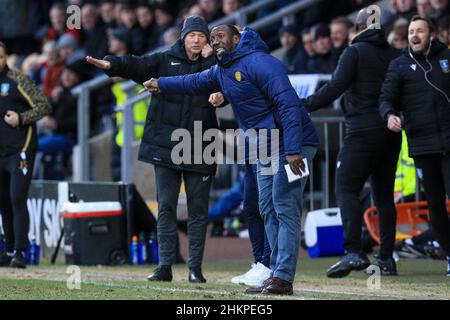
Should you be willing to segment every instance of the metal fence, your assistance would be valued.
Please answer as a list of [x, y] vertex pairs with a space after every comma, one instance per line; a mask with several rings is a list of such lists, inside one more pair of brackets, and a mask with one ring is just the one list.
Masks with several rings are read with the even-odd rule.
[[[72, 90], [73, 94], [78, 97], [78, 134], [77, 139], [79, 147], [79, 156], [74, 160], [79, 171], [73, 177], [73, 181], [90, 181], [89, 158], [89, 148], [88, 143], [90, 132], [90, 115], [91, 109], [89, 97], [92, 92], [102, 87], [111, 83], [111, 79], [106, 76], [100, 76], [78, 86]], [[304, 0], [296, 2], [262, 18], [250, 24], [253, 29], [258, 30], [271, 24], [280, 21], [286, 24], [292, 21], [293, 15], [313, 4], [323, 0]], [[210, 24], [209, 27], [211, 28], [217, 25], [229, 23], [235, 23], [239, 25], [246, 26], [249, 19], [249, 16], [264, 8], [271, 6], [277, 2], [276, 0], [261, 0], [239, 10], [233, 15], [225, 17]], [[165, 50], [170, 47], [164, 46], [149, 53], [157, 52]], [[135, 82], [129, 81], [127, 86], [133, 86]]]

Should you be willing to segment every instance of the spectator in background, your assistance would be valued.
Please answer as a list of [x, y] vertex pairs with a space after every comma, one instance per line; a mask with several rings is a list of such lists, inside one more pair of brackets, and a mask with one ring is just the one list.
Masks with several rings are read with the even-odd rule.
[[416, 3], [416, 7], [418, 14], [419, 15], [423, 17], [427, 17], [429, 14], [431, 10], [431, 7], [430, 0], [417, 0]]
[[352, 26], [351, 22], [348, 18], [344, 17], [338, 17], [331, 21], [330, 26], [330, 31], [332, 46], [332, 58], [334, 65], [337, 65], [340, 56], [344, 50], [348, 47], [348, 43], [349, 31]]
[[171, 5], [170, 5], [166, 3], [160, 3], [162, 4], [158, 4], [155, 8], [155, 20], [158, 27], [160, 31], [160, 37], [158, 43], [158, 45], [163, 45], [164, 43], [164, 39], [163, 35], [166, 30], [173, 26], [175, 20], [174, 11], [174, 10]]
[[396, 49], [401, 50], [405, 49], [408, 45], [408, 37], [407, 30], [405, 31], [402, 29], [398, 28], [391, 31], [388, 36], [387, 41], [388, 42], [390, 46], [394, 47]]
[[96, 57], [102, 57], [107, 54], [108, 48], [105, 26], [100, 21], [97, 7], [91, 4], [87, 4], [82, 7], [81, 14], [82, 36], [82, 44], [81, 48], [85, 51], [86, 54]]
[[164, 45], [171, 45], [175, 44], [178, 40], [180, 36], [180, 30], [177, 28], [179, 27], [172, 27], [170, 28], [164, 32], [163, 37]]
[[56, 3], [51, 7], [49, 15], [50, 15], [51, 26], [47, 33], [47, 40], [53, 40], [57, 41], [63, 35], [67, 33], [71, 34], [78, 43], [80, 39], [79, 29], [67, 29], [66, 23], [67, 19], [66, 10], [65, 6], [60, 3]]
[[[111, 173], [113, 181], [121, 181], [121, 149], [123, 146], [123, 111], [118, 111], [112, 114], [114, 133], [111, 149]], [[109, 46], [111, 55], [124, 56], [128, 54], [129, 50], [129, 31], [125, 28], [118, 28], [113, 29], [109, 37]], [[148, 102], [147, 99], [134, 104], [133, 108], [134, 132], [134, 139], [137, 140], [142, 138], [146, 115]], [[128, 97], [129, 91], [123, 91], [122, 86], [124, 80], [118, 77], [113, 77], [114, 84], [111, 87], [111, 92], [115, 99], [114, 105], [120, 106], [124, 104]], [[134, 94], [138, 92], [141, 86], [135, 86], [132, 91]]]
[[57, 48], [61, 59], [65, 64], [69, 64], [84, 57], [86, 55], [82, 49], [78, 49], [78, 43], [75, 38], [72, 34], [64, 34], [58, 39], [57, 44]]
[[139, 26], [140, 30], [144, 36], [145, 41], [144, 42], [144, 52], [148, 52], [154, 49], [158, 46], [159, 36], [159, 30], [156, 24], [154, 17], [154, 13], [151, 7], [146, 3], [140, 3], [136, 9], [136, 13]]
[[114, 0], [102, 0], [100, 6], [100, 12], [101, 18], [106, 28], [110, 30], [111, 29], [115, 28], [117, 25], [115, 17], [115, 7], [116, 5]]
[[438, 33], [437, 35], [439, 40], [443, 43], [448, 46], [449, 44], [449, 36], [450, 20], [450, 16], [443, 16], [438, 20], [437, 25], [437, 29]]
[[308, 59], [310, 59], [315, 56], [314, 42], [311, 34], [310, 29], [307, 28], [302, 31], [301, 36], [303, 47], [304, 50], [307, 55]]
[[206, 22], [209, 23], [219, 19], [224, 16], [224, 15], [221, 9], [221, 3], [217, 0], [198, 0], [198, 3], [202, 10], [204, 11], [205, 17]]
[[61, 59], [58, 52], [55, 42], [52, 41], [47, 43], [44, 47], [44, 50], [48, 50], [48, 58], [45, 65], [46, 71], [43, 81], [42, 91], [44, 95], [48, 98], [50, 98], [54, 89], [58, 86], [59, 82], [60, 76], [64, 67], [64, 63]]
[[233, 14], [241, 8], [242, 4], [242, 0], [222, 0], [222, 9], [223, 13], [227, 16]]
[[50, 100], [53, 107], [53, 111], [51, 115], [39, 121], [38, 126], [48, 133], [39, 138], [39, 151], [45, 154], [50, 154], [58, 152], [71, 153], [73, 145], [76, 143], [77, 131], [77, 97], [71, 94], [71, 89], [80, 83], [88, 79], [88, 75], [86, 71], [86, 66], [83, 60], [79, 60], [66, 65], [63, 70], [60, 77], [60, 84], [55, 89]]
[[303, 51], [300, 43], [298, 26], [294, 25], [287, 25], [289, 26], [282, 27], [279, 32], [281, 45], [284, 51], [281, 59], [286, 68], [288, 74], [298, 74], [306, 72], [307, 62], [307, 54]]
[[109, 36], [108, 41], [108, 45], [109, 53], [118, 56], [125, 55], [128, 53], [128, 49], [130, 45], [130, 33], [128, 29], [121, 27], [112, 30]]
[[188, 15], [187, 14], [186, 19], [188, 16], [195, 15], [200, 16], [204, 18], [205, 17], [205, 13], [203, 9], [197, 4], [196, 4], [189, 8]]
[[[49, 60], [53, 60], [53, 57], [57, 58], [57, 52], [56, 45], [54, 41], [50, 41], [42, 46], [42, 54], [34, 53], [26, 57], [23, 61], [21, 67], [22, 71], [32, 79], [34, 83], [42, 88], [43, 82], [48, 70], [49, 64]], [[56, 77], [56, 79], [59, 77], [59, 73]]]
[[448, 14], [448, 1], [446, 0], [430, 0], [431, 8], [428, 17], [436, 23], [439, 19], [447, 14]]
[[393, 29], [389, 34], [387, 38], [388, 43], [393, 47], [397, 49], [402, 50], [406, 48], [408, 44], [407, 42], [408, 32], [408, 27], [409, 21], [403, 18], [398, 18], [395, 22], [393, 26]]
[[32, 26], [30, 22], [30, 6], [29, 1], [23, 0], [2, 0], [0, 3], [0, 38], [8, 48], [9, 54], [15, 54], [24, 55], [31, 54], [34, 50], [32, 34]]
[[145, 34], [144, 33], [137, 23], [136, 6], [129, 4], [131, 5], [123, 5], [121, 9], [119, 17], [120, 17], [120, 25], [128, 29], [130, 36], [130, 53], [133, 54], [140, 55], [145, 52], [146, 44]]
[[395, 3], [395, 12], [389, 19], [385, 20], [384, 24], [383, 25], [385, 26], [387, 33], [391, 31], [396, 20], [400, 18], [404, 18], [408, 21], [415, 15], [417, 14], [417, 11], [415, 7], [415, 3], [414, 0], [396, 0]]
[[331, 54], [332, 44], [330, 36], [330, 30], [327, 24], [319, 24], [312, 28], [312, 35], [315, 55], [308, 63], [308, 71], [311, 73], [318, 73], [327, 74], [332, 73], [335, 67], [334, 62]]

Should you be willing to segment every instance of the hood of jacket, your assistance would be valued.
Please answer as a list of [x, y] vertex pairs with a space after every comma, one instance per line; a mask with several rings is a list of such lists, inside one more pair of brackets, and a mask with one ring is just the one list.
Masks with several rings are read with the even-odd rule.
[[222, 67], [228, 67], [234, 62], [245, 56], [258, 51], [262, 52], [269, 53], [269, 49], [265, 43], [261, 38], [258, 33], [250, 28], [246, 27], [241, 34], [241, 38], [234, 51], [230, 53], [226, 52], [222, 53], [220, 60], [218, 58], [218, 64]]
[[385, 33], [383, 29], [365, 29], [355, 36], [356, 37], [352, 40], [352, 44], [361, 43], [368, 43], [377, 46], [389, 46], [389, 45], [385, 37]]

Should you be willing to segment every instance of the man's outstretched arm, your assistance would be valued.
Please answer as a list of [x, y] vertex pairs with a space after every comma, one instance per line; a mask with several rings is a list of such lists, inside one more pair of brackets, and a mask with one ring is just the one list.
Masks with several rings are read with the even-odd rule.
[[157, 77], [159, 63], [160, 63], [162, 53], [157, 53], [146, 56], [134, 56], [130, 55], [122, 56], [116, 56], [108, 55], [103, 59], [96, 59], [90, 56], [85, 57], [87, 62], [104, 71], [108, 76], [112, 77], [116, 76], [127, 79], [130, 79], [138, 83], [142, 83], [150, 77]]
[[331, 81], [323, 86], [314, 94], [305, 99], [302, 99], [302, 103], [309, 112], [315, 111], [330, 104], [340, 96], [348, 89], [352, 82], [356, 71], [358, 57], [355, 49], [348, 46], [342, 54], [335, 70], [333, 73]]
[[166, 77], [162, 77], [158, 79], [151, 79], [143, 83], [145, 89], [153, 93], [171, 93], [176, 94], [199, 95], [206, 95], [220, 91], [221, 89], [216, 73], [217, 73], [216, 66], [214, 66], [209, 69], [198, 73], [182, 76]]

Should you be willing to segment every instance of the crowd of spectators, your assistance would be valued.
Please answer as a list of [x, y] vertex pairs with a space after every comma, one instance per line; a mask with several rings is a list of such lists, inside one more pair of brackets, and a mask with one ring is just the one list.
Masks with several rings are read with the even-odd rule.
[[[290, 74], [311, 74], [322, 73], [327, 74], [332, 73], [336, 66], [340, 55], [350, 43], [355, 34], [352, 22], [345, 16], [332, 17], [328, 24], [318, 23], [308, 27], [301, 23], [292, 24], [281, 28], [279, 32], [280, 43], [284, 49], [282, 59], [287, 69]], [[431, 19], [436, 26], [439, 40], [449, 46], [450, 18], [450, 7], [447, 0], [389, 0], [387, 8], [381, 11], [381, 22], [384, 29], [388, 43], [397, 49], [401, 50], [406, 48], [408, 44], [408, 25], [411, 17], [417, 14]], [[369, 5], [368, 1], [360, 1], [360, 4]]]
[[[43, 0], [39, 1], [25, 0], [1, 0], [0, 5], [0, 40], [6, 44], [9, 52], [9, 66], [20, 69], [34, 80], [54, 106], [54, 114], [38, 123], [43, 145], [53, 144], [55, 136], [62, 135], [66, 137], [64, 148], [73, 146], [76, 142], [76, 100], [71, 94], [70, 89], [82, 82], [102, 74], [88, 66], [83, 60], [86, 55], [101, 58], [108, 54], [119, 55], [130, 54], [141, 55], [164, 45], [171, 45], [179, 39], [181, 26], [185, 18], [191, 15], [200, 15], [209, 23], [226, 16], [232, 15], [241, 8], [259, 0], [99, 0], [95, 1], [81, 0]], [[370, 0], [337, 0], [333, 1], [321, 1], [296, 15], [293, 23], [284, 26], [280, 21], [258, 31], [272, 50], [282, 47], [282, 60], [290, 74], [332, 73], [340, 55], [349, 44], [355, 32], [347, 15], [376, 1]], [[388, 41], [392, 46], [401, 49], [407, 47], [407, 27], [409, 19], [416, 13], [431, 18], [436, 24], [440, 41], [449, 45], [450, 7], [447, 0], [388, 0], [388, 10], [383, 10], [381, 17]], [[91, 97], [92, 135], [111, 128], [113, 112], [116, 102], [109, 86], [96, 92]], [[266, 16], [296, 1], [292, 0], [280, 0], [248, 17], [248, 23], [258, 18]], [[77, 5], [80, 10], [80, 28], [68, 29], [67, 24], [69, 16], [66, 9], [71, 5]]]

